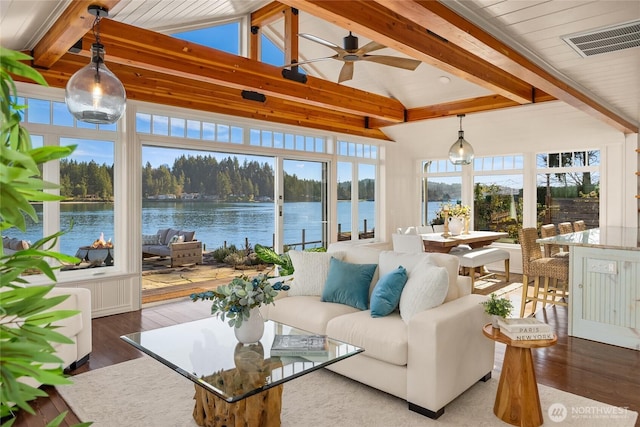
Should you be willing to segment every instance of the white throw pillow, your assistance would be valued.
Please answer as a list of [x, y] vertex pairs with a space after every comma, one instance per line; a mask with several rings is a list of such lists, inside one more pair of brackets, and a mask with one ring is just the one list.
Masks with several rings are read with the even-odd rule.
[[289, 291], [289, 296], [321, 296], [322, 294], [329, 270], [330, 260], [333, 257], [341, 261], [344, 257], [344, 252], [334, 252], [330, 253], [324, 252], [312, 252], [292, 250], [288, 252], [294, 268], [294, 280]]
[[423, 261], [412, 269], [401, 295], [399, 306], [401, 318], [408, 324], [411, 318], [417, 313], [440, 305], [444, 302], [449, 286], [449, 277], [446, 268], [437, 266], [433, 264]]
[[438, 253], [402, 253], [391, 251], [384, 251], [380, 253], [379, 266], [379, 273], [381, 277], [401, 265], [406, 268], [409, 276], [414, 267], [425, 261], [438, 266], [446, 268], [449, 276], [449, 287], [448, 294], [445, 301], [450, 301], [459, 297], [458, 287], [457, 282], [459, 266], [459, 261], [458, 257], [450, 254]]

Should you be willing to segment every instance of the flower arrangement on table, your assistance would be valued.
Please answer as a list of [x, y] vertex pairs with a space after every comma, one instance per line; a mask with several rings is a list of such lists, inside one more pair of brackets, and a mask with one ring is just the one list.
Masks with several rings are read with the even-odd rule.
[[470, 218], [471, 212], [471, 207], [467, 205], [459, 204], [451, 205], [447, 203], [441, 203], [440, 208], [435, 213], [435, 218], [432, 222], [433, 224], [437, 220], [439, 225], [444, 223], [445, 212], [449, 218], [459, 217], [464, 218]]
[[222, 285], [214, 290], [191, 294], [190, 298], [194, 301], [202, 300], [203, 301], [208, 300], [212, 301], [211, 314], [219, 317], [223, 320], [228, 320], [229, 326], [239, 328], [245, 320], [249, 320], [251, 308], [259, 307], [263, 304], [272, 304], [279, 291], [287, 291], [291, 287], [279, 281], [272, 284], [269, 279], [274, 278], [265, 274], [261, 274], [250, 279], [247, 275], [242, 275], [235, 278], [227, 285]]

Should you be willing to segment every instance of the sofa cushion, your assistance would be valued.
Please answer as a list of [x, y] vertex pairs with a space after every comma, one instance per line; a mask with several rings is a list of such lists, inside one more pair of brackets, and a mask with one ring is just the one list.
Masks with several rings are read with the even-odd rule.
[[171, 255], [171, 250], [168, 246], [164, 245], [146, 245], [142, 246], [142, 253], [159, 256], [163, 256], [167, 257]]
[[335, 317], [350, 313], [359, 312], [356, 308], [347, 305], [335, 303], [322, 302], [319, 296], [298, 296], [296, 297], [286, 297], [278, 299], [274, 302], [274, 306], [270, 306], [268, 310], [269, 319], [296, 327], [317, 334], [326, 334], [326, 327], [328, 322]]
[[371, 317], [383, 317], [389, 315], [398, 307], [402, 291], [408, 278], [405, 267], [399, 266], [398, 268], [386, 274], [379, 279], [374, 288], [370, 301]]
[[174, 236], [179, 236], [179, 232], [181, 231], [174, 229], [168, 229], [165, 238], [162, 242], [162, 244], [167, 245], [168, 245], [171, 243]]
[[339, 316], [330, 320], [326, 329], [326, 334], [333, 338], [365, 349], [364, 355], [389, 363], [402, 366], [407, 365], [408, 349], [408, 336], [407, 327], [397, 312], [385, 317], [372, 318], [368, 310]]
[[459, 266], [459, 261], [457, 257], [453, 255], [440, 253], [399, 253], [391, 251], [383, 251], [380, 255], [379, 265], [380, 275], [386, 274], [400, 265], [404, 266], [410, 278], [411, 272], [423, 259], [438, 266], [446, 268], [448, 274], [449, 284], [447, 296], [444, 301], [447, 302], [456, 299], [460, 296], [458, 290], [457, 281]]
[[[381, 249], [375, 247], [371, 244], [355, 244], [351, 242], [344, 242], [336, 242], [329, 245], [326, 252], [343, 252], [344, 256], [342, 260], [350, 263], [361, 264], [378, 264]], [[379, 269], [376, 270], [372, 279], [369, 291], [369, 296], [373, 291], [374, 287], [379, 278]]]
[[374, 273], [377, 268], [377, 264], [357, 264], [344, 262], [331, 257], [328, 275], [322, 294], [322, 301], [339, 303], [348, 305], [362, 310], [369, 309], [369, 290]]
[[147, 235], [149, 234], [143, 234], [142, 237], [142, 245], [155, 245], [159, 244], [158, 241], [158, 235], [156, 234]]
[[440, 305], [444, 302], [449, 286], [449, 279], [447, 271], [444, 267], [439, 267], [423, 259], [410, 273], [406, 284], [402, 292], [399, 305], [401, 318], [408, 324], [411, 318], [417, 313]]
[[313, 252], [292, 250], [288, 252], [294, 268], [294, 279], [290, 286], [289, 295], [294, 296], [321, 296], [328, 274], [331, 257], [341, 260], [344, 256], [344, 252], [335, 252], [331, 253], [325, 252]]
[[166, 237], [169, 230], [169, 228], [165, 229], [159, 229], [157, 233], [158, 239], [158, 244], [162, 245], [166, 245]]
[[195, 235], [195, 231], [189, 231], [181, 230], [180, 232], [179, 230], [179, 235], [184, 236], [184, 242], [189, 242], [193, 241]]

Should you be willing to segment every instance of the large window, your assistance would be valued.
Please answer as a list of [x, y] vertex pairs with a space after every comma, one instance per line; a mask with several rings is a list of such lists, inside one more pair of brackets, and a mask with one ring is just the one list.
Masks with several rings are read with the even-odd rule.
[[[62, 270], [74, 270], [66, 274], [75, 274], [91, 268], [116, 265], [113, 256], [100, 258], [102, 254], [92, 253], [90, 258], [85, 248], [102, 244], [106, 247], [116, 244], [116, 189], [114, 183], [115, 147], [117, 124], [99, 125], [77, 121], [69, 112], [64, 102], [27, 96], [19, 100], [28, 107], [23, 113], [22, 122], [32, 136], [33, 148], [44, 146], [77, 146], [72, 154], [64, 159], [47, 162], [41, 169], [43, 180], [60, 185], [58, 191], [64, 198], [60, 203], [33, 203], [38, 219], [37, 223], [26, 217], [27, 227], [25, 233], [15, 229], [4, 230], [4, 235], [32, 243], [59, 232], [63, 232], [59, 239], [50, 241], [44, 248], [81, 258], [81, 262], [76, 265], [63, 265]], [[108, 255], [115, 255], [113, 251], [108, 251]]]
[[67, 202], [61, 203], [60, 208], [60, 228], [69, 231], [60, 238], [60, 252], [72, 255], [76, 254], [80, 248], [90, 246], [101, 239], [106, 243], [111, 242], [115, 247], [114, 233], [114, 186], [113, 182], [114, 164], [114, 141], [109, 141], [72, 138], [60, 138], [60, 145], [64, 146], [75, 145], [76, 148], [72, 155], [60, 161], [60, 191]]
[[[337, 192], [338, 240], [352, 240], [367, 239], [375, 237], [376, 205], [376, 197], [377, 191], [376, 187], [378, 147], [374, 145], [345, 141], [338, 141], [337, 150], [340, 161], [337, 166]], [[359, 184], [353, 187], [354, 182]]]
[[462, 199], [462, 171], [461, 166], [452, 164], [449, 160], [434, 160], [422, 162], [422, 225], [439, 225], [443, 222], [435, 213], [439, 211], [442, 204], [454, 204], [461, 203]]
[[473, 162], [474, 170], [473, 222], [475, 230], [487, 230], [505, 232], [509, 234], [508, 242], [516, 242], [518, 229], [522, 227], [523, 203], [523, 171], [524, 167], [522, 155], [510, 155], [508, 156], [476, 157]]
[[231, 154], [209, 151], [186, 150], [149, 146], [144, 146], [142, 153], [142, 234], [155, 234], [159, 229], [172, 228], [196, 231], [195, 238], [200, 241], [210, 250], [232, 245], [242, 249], [248, 244], [252, 246], [258, 243], [270, 247], [273, 243], [273, 235], [275, 231], [273, 202], [274, 190], [274, 159], [270, 157]]
[[536, 158], [537, 172], [537, 220], [538, 224], [569, 222], [584, 220], [586, 225], [591, 228], [599, 226], [600, 167], [600, 150], [587, 151], [561, 152], [538, 153]]
[[237, 55], [240, 55], [240, 25], [239, 20], [225, 24], [217, 25], [195, 30], [173, 33], [173, 37], [217, 49]]

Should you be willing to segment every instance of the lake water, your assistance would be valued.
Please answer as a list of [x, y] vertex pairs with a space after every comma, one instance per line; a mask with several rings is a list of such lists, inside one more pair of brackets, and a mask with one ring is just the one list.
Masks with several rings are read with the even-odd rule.
[[[272, 247], [273, 241], [275, 211], [273, 203], [236, 203], [173, 201], [144, 201], [142, 212], [142, 234], [155, 234], [158, 229], [171, 227], [186, 230], [196, 230], [195, 237], [206, 245], [207, 251], [221, 247], [225, 243], [243, 247], [247, 237], [252, 247], [257, 243]], [[73, 220], [73, 231], [60, 239], [61, 252], [74, 255], [79, 247], [89, 245], [103, 233], [106, 240], [114, 236], [112, 203], [71, 203], [61, 205], [61, 224], [66, 227]], [[305, 242], [321, 241], [321, 204], [317, 202], [292, 202], [284, 204], [284, 244], [302, 243], [302, 231], [305, 230]], [[367, 219], [367, 231], [375, 228], [374, 201], [360, 201], [359, 206], [359, 217]], [[338, 219], [342, 232], [351, 230], [350, 211], [350, 202], [338, 202]], [[41, 223], [30, 227], [27, 233], [17, 233], [13, 230], [8, 230], [2, 234], [36, 242], [42, 235]], [[439, 202], [429, 203], [430, 219], [439, 206]], [[38, 214], [42, 218], [41, 206], [37, 206]], [[363, 225], [361, 220], [358, 228], [363, 231]]]

